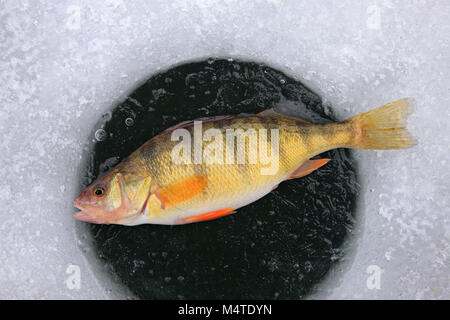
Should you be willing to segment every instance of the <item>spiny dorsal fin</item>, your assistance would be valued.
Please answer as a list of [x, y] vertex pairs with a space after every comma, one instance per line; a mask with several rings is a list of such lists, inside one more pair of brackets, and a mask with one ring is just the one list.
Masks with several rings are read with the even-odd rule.
[[194, 124], [194, 121], [200, 121], [204, 123], [209, 122], [217, 121], [220, 120], [231, 119], [237, 117], [234, 115], [218, 115], [220, 116], [203, 117], [192, 120], [188, 120], [180, 123], [176, 125], [170, 127], [163, 131], [165, 132], [172, 131], [176, 129], [181, 128], [187, 127]]
[[287, 118], [294, 119], [305, 124], [311, 125], [312, 123], [304, 119], [295, 116], [282, 114], [274, 110], [274, 108], [269, 108], [271, 109], [267, 109], [257, 114], [257, 116], [277, 117], [283, 118]]

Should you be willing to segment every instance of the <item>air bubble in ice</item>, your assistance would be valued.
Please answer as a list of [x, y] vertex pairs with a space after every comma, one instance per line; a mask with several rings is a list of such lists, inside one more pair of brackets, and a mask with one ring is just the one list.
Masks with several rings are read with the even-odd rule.
[[130, 118], [126, 118], [125, 121], [126, 126], [130, 126], [129, 127], [134, 125], [134, 119]]
[[97, 141], [102, 141], [106, 140], [107, 136], [107, 134], [105, 130], [103, 129], [98, 129], [97, 131], [96, 129], [94, 136]]
[[111, 112], [107, 112], [102, 115], [102, 119], [105, 121], [107, 121], [111, 120], [112, 116], [112, 113]]

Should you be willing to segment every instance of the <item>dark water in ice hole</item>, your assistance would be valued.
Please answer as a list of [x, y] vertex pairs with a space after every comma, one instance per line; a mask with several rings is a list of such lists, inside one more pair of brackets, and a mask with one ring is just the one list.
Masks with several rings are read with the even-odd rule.
[[[305, 297], [344, 255], [343, 242], [352, 231], [355, 221], [355, 203], [359, 190], [355, 161], [349, 149], [337, 149], [318, 156], [334, 159], [308, 177], [284, 182], [267, 196], [239, 210], [236, 214], [208, 222], [177, 226], [143, 225], [133, 227], [86, 224], [92, 236], [95, 254], [105, 266], [108, 273], [128, 288], [136, 297], [144, 299], [245, 299], [297, 299]], [[335, 119], [324, 110], [319, 96], [297, 81], [281, 72], [260, 63], [218, 59], [183, 64], [154, 75], [99, 120], [91, 135], [101, 141], [90, 139], [87, 165], [82, 168], [80, 189], [94, 181], [152, 137], [169, 127], [183, 121], [206, 116], [247, 113], [253, 114], [276, 105], [295, 105], [300, 113], [317, 123]]]

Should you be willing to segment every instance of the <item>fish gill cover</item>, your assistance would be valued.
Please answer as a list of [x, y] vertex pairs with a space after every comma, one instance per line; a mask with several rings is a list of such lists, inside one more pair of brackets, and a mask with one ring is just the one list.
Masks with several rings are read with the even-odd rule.
[[[303, 299], [347, 253], [344, 242], [353, 229], [355, 222], [356, 198], [359, 192], [355, 161], [349, 149], [334, 149], [317, 157], [333, 159], [326, 166], [303, 178], [284, 182], [275, 190], [258, 201], [239, 209], [236, 214], [208, 222], [176, 226], [146, 225], [131, 227], [112, 225], [79, 224], [87, 227], [92, 235], [92, 244], [96, 256], [105, 267], [104, 271], [124, 285], [138, 298], [149, 299]], [[299, 82], [272, 68], [260, 63], [238, 61], [231, 59], [209, 59], [179, 65], [153, 76], [102, 117], [94, 129], [89, 145], [86, 165], [82, 167], [80, 190], [113, 167], [149, 139], [171, 126], [181, 122], [207, 116], [237, 114], [254, 114], [275, 106], [295, 105], [299, 113], [317, 123], [336, 120], [326, 113], [319, 96]]]

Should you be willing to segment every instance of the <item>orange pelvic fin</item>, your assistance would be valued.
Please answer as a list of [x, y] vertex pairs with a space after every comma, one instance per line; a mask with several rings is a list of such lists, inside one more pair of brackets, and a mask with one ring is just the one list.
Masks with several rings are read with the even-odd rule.
[[162, 188], [154, 187], [154, 193], [161, 202], [161, 207], [164, 209], [168, 207], [173, 206], [188, 200], [198, 195], [203, 192], [207, 185], [207, 178], [202, 175], [195, 175], [167, 187]]
[[226, 209], [222, 209], [205, 213], [190, 217], [185, 218], [181, 220], [181, 223], [189, 223], [198, 222], [216, 219], [227, 215], [235, 213], [234, 208], [224, 208]]
[[313, 160], [308, 160], [301, 165], [300, 167], [295, 170], [287, 180], [304, 177], [305, 176], [311, 173], [317, 169], [324, 165], [330, 161], [330, 159], [315, 159]]

